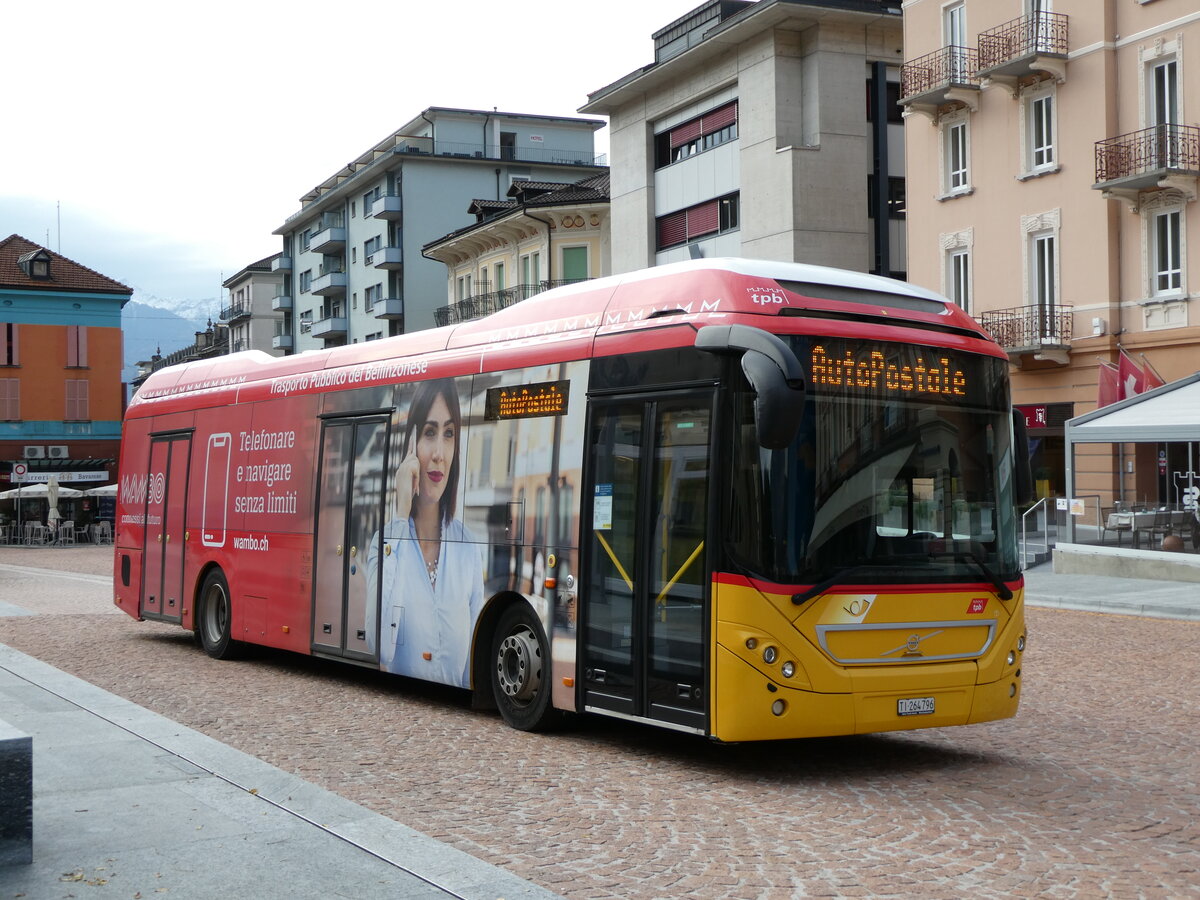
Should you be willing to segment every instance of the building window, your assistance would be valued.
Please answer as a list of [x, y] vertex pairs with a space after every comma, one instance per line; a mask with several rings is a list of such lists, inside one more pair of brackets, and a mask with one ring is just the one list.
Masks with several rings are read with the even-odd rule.
[[382, 282], [368, 287], [364, 290], [364, 307], [365, 311], [370, 312], [373, 310], [375, 303], [382, 299]]
[[1043, 310], [1050, 311], [1057, 305], [1056, 268], [1056, 236], [1052, 233], [1042, 233], [1031, 236], [1031, 298], [1034, 304]]
[[1033, 172], [1043, 171], [1055, 166], [1054, 132], [1054, 94], [1047, 93], [1031, 99], [1028, 105], [1028, 115], [1029, 155], [1028, 162], [1029, 170]]
[[963, 114], [947, 121], [943, 127], [943, 167], [944, 171], [943, 186], [944, 194], [952, 196], [970, 191], [968, 121]]
[[502, 291], [506, 289], [505, 272], [505, 266], [504, 262], [496, 262], [494, 265], [494, 270], [495, 290]]
[[588, 264], [588, 249], [585, 245], [578, 247], [563, 247], [562, 252], [562, 278], [566, 281], [580, 281], [588, 279], [589, 275]]
[[0, 421], [20, 421], [20, 379], [12, 378], [0, 378]]
[[738, 102], [733, 101], [658, 134], [655, 139], [655, 168], [660, 168], [737, 139], [738, 135]]
[[66, 400], [64, 417], [66, 421], [89, 421], [88, 393], [89, 381], [82, 379], [67, 379], [65, 383], [65, 392]]
[[300, 273], [299, 280], [300, 292], [303, 293], [309, 292], [311, 288], [312, 274], [311, 270], [306, 270]]
[[460, 301], [470, 298], [472, 295], [472, 274], [469, 273], [464, 275], [458, 276], [456, 290], [456, 299]]
[[661, 251], [703, 237], [737, 229], [739, 219], [739, 194], [732, 194], [660, 217], [656, 221], [657, 249]]
[[301, 252], [309, 251], [312, 233], [311, 229], [306, 229], [300, 233], [300, 240], [299, 240]]
[[1152, 233], [1152, 256], [1153, 262], [1152, 287], [1154, 295], [1173, 294], [1179, 293], [1182, 288], [1182, 267], [1181, 212], [1177, 209], [1161, 212], [1154, 215], [1151, 223]]
[[303, 334], [310, 333], [313, 325], [313, 313], [310, 309], [309, 311], [303, 311], [300, 315], [300, 333]]
[[364, 256], [369, 257], [380, 249], [382, 248], [382, 240], [381, 236], [378, 235], [364, 242]]
[[70, 325], [65, 327], [66, 335], [66, 367], [71, 368], [82, 368], [87, 367], [87, 326]]
[[540, 282], [540, 252], [534, 252], [520, 257], [521, 272], [521, 283], [527, 285], [534, 285]]
[[19, 354], [18, 325], [14, 323], [0, 323], [0, 366], [19, 366]]
[[948, 264], [947, 281], [949, 297], [953, 302], [965, 312], [970, 312], [970, 252], [965, 249], [955, 249], [948, 254]]

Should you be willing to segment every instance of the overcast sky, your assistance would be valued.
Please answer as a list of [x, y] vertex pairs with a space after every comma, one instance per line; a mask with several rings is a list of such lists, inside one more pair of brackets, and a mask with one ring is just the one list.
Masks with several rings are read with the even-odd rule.
[[[16, 232], [135, 288], [135, 299], [218, 300], [222, 278], [279, 249], [281, 239], [270, 233], [298, 208], [301, 195], [431, 105], [574, 116], [589, 94], [654, 59], [651, 35], [703, 0], [451, 0], [444, 2], [347, 3], [342, 0], [212, 0], [194, 5], [145, 0], [59, 0], [53, 3], [5, 3], [0, 71], [8, 88], [0, 155], [0, 238]], [[606, 131], [600, 133], [597, 151], [607, 151]]]

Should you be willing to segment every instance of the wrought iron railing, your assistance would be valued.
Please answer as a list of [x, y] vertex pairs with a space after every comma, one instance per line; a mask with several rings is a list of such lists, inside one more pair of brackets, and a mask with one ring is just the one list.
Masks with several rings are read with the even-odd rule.
[[980, 324], [1006, 351], [1045, 347], [1064, 347], [1070, 345], [1072, 336], [1073, 307], [1060, 305], [1050, 307], [1037, 305], [984, 312], [977, 317]]
[[1102, 183], [1159, 170], [1168, 169], [1200, 174], [1200, 127], [1179, 125], [1159, 125], [1100, 141], [1095, 144], [1095, 161], [1096, 183]]
[[436, 324], [440, 326], [465, 322], [486, 316], [553, 288], [589, 279], [557, 279], [542, 281], [530, 284], [523, 284], [497, 291], [482, 293], [435, 310], [434, 315]]
[[1068, 15], [1046, 12], [1035, 12], [980, 33], [978, 37], [978, 70], [988, 70], [1013, 60], [1037, 54], [1064, 56], [1068, 54]]
[[973, 48], [950, 45], [903, 64], [901, 68], [901, 99], [910, 98], [940, 88], [969, 85], [978, 87], [978, 51]]
[[251, 314], [251, 308], [249, 304], [244, 302], [235, 302], [221, 310], [219, 318], [226, 321]]

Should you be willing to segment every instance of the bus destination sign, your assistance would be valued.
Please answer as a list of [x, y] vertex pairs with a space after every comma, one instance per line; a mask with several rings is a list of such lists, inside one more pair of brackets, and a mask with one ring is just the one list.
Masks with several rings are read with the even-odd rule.
[[915, 347], [907, 344], [899, 354], [896, 348], [864, 343], [846, 347], [841, 351], [828, 351], [822, 343], [814, 343], [811, 353], [811, 377], [813, 385], [821, 388], [869, 392], [879, 396], [908, 395], [963, 397], [967, 395], [970, 384], [965, 370], [954, 358], [954, 354], [941, 349]]
[[487, 389], [485, 402], [484, 419], [489, 421], [550, 416], [561, 416], [567, 414], [570, 381], [558, 381]]

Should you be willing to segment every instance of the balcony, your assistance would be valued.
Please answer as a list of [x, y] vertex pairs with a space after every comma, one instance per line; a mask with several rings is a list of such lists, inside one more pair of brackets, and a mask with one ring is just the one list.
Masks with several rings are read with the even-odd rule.
[[1060, 305], [1051, 307], [1031, 306], [983, 312], [977, 319], [1016, 364], [1022, 356], [1030, 356], [1038, 360], [1048, 360], [1064, 365], [1068, 363], [1067, 354], [1071, 346], [1073, 314], [1073, 307]]
[[325, 254], [335, 253], [344, 249], [346, 242], [346, 228], [339, 226], [326, 226], [310, 238], [309, 249], [314, 252]]
[[398, 194], [385, 194], [372, 201], [369, 215], [377, 219], [392, 220], [399, 220], [402, 216], [402, 197]]
[[230, 323], [250, 318], [252, 313], [250, 304], [245, 302], [236, 302], [220, 310], [220, 317], [223, 322]]
[[293, 265], [292, 257], [286, 255], [282, 255], [273, 259], [271, 263], [271, 270], [274, 272], [287, 273], [292, 271]]
[[346, 291], [347, 283], [347, 276], [340, 266], [335, 268], [322, 266], [318, 277], [312, 281], [310, 289], [311, 293], [323, 296], [343, 295]]
[[531, 284], [524, 284], [498, 291], [482, 293], [435, 310], [434, 315], [436, 325], [441, 326], [466, 322], [486, 316], [553, 288], [590, 279], [576, 280], [546, 280]]
[[980, 78], [1007, 84], [1015, 90], [1018, 79], [1041, 73], [1051, 74], [1060, 82], [1065, 81], [1068, 50], [1068, 15], [1037, 11], [981, 33], [978, 38], [978, 74]]
[[946, 46], [932, 53], [903, 64], [901, 71], [901, 97], [899, 103], [908, 109], [933, 116], [939, 107], [951, 103], [959, 103], [973, 110], [978, 106], [979, 81], [976, 73], [978, 69], [978, 54], [976, 49], [956, 46]]
[[1191, 198], [1196, 197], [1197, 181], [1200, 176], [1200, 126], [1160, 125], [1097, 142], [1095, 146], [1095, 189], [1103, 190], [1105, 198], [1126, 200], [1136, 203], [1139, 192], [1175, 188]]
[[272, 339], [272, 349], [292, 350], [294, 345], [291, 333], [280, 333], [274, 335]]
[[402, 248], [398, 246], [391, 246], [378, 249], [366, 259], [367, 264], [379, 269], [394, 270], [403, 268], [403, 259]]
[[287, 294], [281, 293], [273, 297], [271, 303], [271, 307], [273, 311], [281, 311], [293, 309], [293, 301], [291, 296]]
[[392, 153], [401, 154], [430, 155], [463, 159], [514, 161], [577, 166], [607, 166], [607, 154], [596, 154], [590, 150], [546, 148], [530, 144], [517, 146], [434, 140], [427, 136], [400, 136]]
[[347, 330], [347, 320], [345, 316], [335, 315], [313, 321], [311, 332], [313, 338], [326, 339], [346, 338]]
[[404, 318], [404, 304], [402, 298], [386, 298], [375, 301], [371, 313], [376, 319], [385, 320], [395, 320]]

